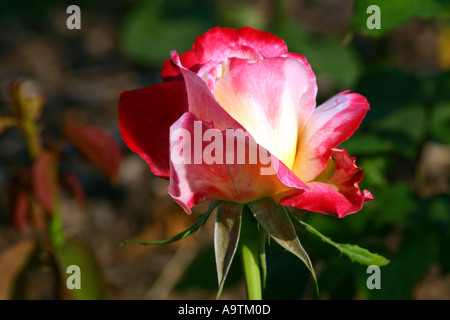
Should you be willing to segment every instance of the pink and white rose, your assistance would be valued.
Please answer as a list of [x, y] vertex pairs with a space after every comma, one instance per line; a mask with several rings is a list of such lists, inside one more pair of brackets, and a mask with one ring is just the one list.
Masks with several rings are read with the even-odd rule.
[[[366, 98], [351, 91], [341, 92], [316, 108], [315, 100], [317, 91], [316, 78], [304, 55], [289, 52], [284, 41], [274, 35], [247, 27], [235, 30], [217, 27], [196, 38], [192, 49], [180, 55], [173, 50], [162, 71], [163, 82], [137, 90], [122, 92], [119, 106], [120, 126], [123, 138], [129, 148], [145, 159], [156, 176], [169, 180], [169, 194], [189, 213], [194, 205], [210, 200], [218, 200], [245, 204], [268, 196], [279, 204], [331, 215], [340, 218], [360, 210], [364, 201], [372, 199], [371, 192], [358, 188], [364, 174], [346, 150], [336, 148], [357, 129], [369, 108]], [[259, 156], [256, 161], [233, 161], [239, 152], [239, 145], [230, 146], [226, 141], [241, 141], [249, 152], [257, 147]], [[267, 167], [267, 161], [263, 161], [261, 150], [267, 151], [272, 164], [276, 164], [275, 174], [262, 174]], [[170, 153], [192, 151], [192, 161], [174, 161]], [[197, 161], [205, 154], [212, 155], [216, 161]], [[184, 132], [181, 138], [176, 133]], [[185, 134], [195, 138], [186, 138]]]

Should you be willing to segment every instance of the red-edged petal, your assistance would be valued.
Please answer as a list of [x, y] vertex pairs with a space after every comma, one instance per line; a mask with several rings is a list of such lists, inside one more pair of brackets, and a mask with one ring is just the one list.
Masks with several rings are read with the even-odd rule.
[[345, 91], [336, 95], [315, 109], [299, 138], [298, 148], [293, 171], [301, 179], [306, 182], [311, 181], [324, 169], [327, 164], [332, 152], [332, 148], [336, 147], [342, 142], [346, 140], [359, 126], [366, 113], [369, 109], [369, 104], [364, 96], [349, 91]]
[[[192, 49], [180, 56], [181, 64], [186, 68], [194, 72], [198, 72], [201, 66], [208, 62], [213, 61], [219, 63], [230, 57], [244, 58], [248, 58], [256, 53], [264, 58], [278, 57], [287, 52], [286, 44], [281, 38], [266, 32], [254, 29], [250, 27], [245, 27], [238, 29], [233, 29], [217, 27], [210, 30], [196, 39]], [[169, 58], [163, 66], [162, 75], [163, 79], [168, 79], [179, 76], [180, 72]]]
[[215, 97], [224, 109], [246, 129], [250, 132], [257, 142], [279, 158], [290, 169], [294, 164], [298, 133], [302, 129], [314, 110], [314, 96], [311, 96], [311, 92], [315, 92], [315, 81], [311, 81], [308, 69], [296, 59], [286, 58], [271, 58], [248, 64], [243, 64], [233, 69], [216, 83]]
[[[292, 187], [297, 188], [308, 188], [281, 163], [274, 163], [272, 159], [261, 160], [261, 152], [267, 156], [267, 151], [253, 141], [250, 135], [246, 135], [243, 130], [230, 130], [220, 131], [210, 123], [202, 121], [191, 113], [185, 113], [171, 128], [171, 167], [170, 184], [168, 190], [170, 195], [189, 213], [192, 206], [208, 200], [220, 200], [238, 203], [246, 203], [264, 197], [271, 197]], [[234, 141], [235, 136], [237, 141], [245, 141], [245, 158], [239, 156], [239, 149], [244, 146], [237, 142], [227, 145], [227, 141]], [[269, 174], [271, 165], [279, 170], [277, 175], [275, 171]], [[217, 142], [214, 152], [212, 152], [212, 144]], [[249, 154], [259, 155], [255, 158], [251, 158]], [[215, 156], [213, 160], [209, 155]]]
[[[282, 55], [282, 57], [293, 59], [300, 63], [304, 67], [308, 74], [308, 86], [306, 92], [302, 96], [301, 101], [300, 99], [299, 105], [302, 106], [302, 111], [305, 112], [309, 111], [312, 112], [309, 108], [314, 108], [316, 104], [317, 86], [316, 77], [312, 69], [305, 56], [295, 53], [288, 52]], [[310, 113], [305, 113], [307, 114], [301, 115], [300, 121], [302, 121], [302, 117], [305, 121], [310, 118]], [[299, 126], [302, 131], [303, 126]]]
[[177, 63], [182, 75], [184, 79], [188, 99], [189, 109], [188, 111], [205, 121], [214, 121], [214, 124], [218, 129], [223, 130], [229, 128], [237, 129], [242, 127], [239, 123], [228, 114], [220, 105], [212, 95], [211, 92], [204, 81], [196, 74], [180, 65], [177, 53], [172, 51], [173, 60]]
[[310, 211], [328, 214], [340, 218], [358, 211], [362, 208], [363, 202], [374, 198], [368, 190], [360, 191], [359, 184], [363, 177], [363, 171], [355, 163], [355, 158], [351, 158], [345, 150], [332, 148], [332, 153], [335, 159], [330, 159], [325, 169], [313, 182], [307, 183], [309, 189], [300, 193], [292, 192], [278, 200], [280, 204], [287, 206], [291, 206]]
[[188, 103], [185, 83], [182, 81], [171, 81], [147, 87], [140, 89], [121, 93], [119, 105], [119, 121], [121, 132], [123, 139], [130, 149], [140, 155], [149, 165], [154, 174], [162, 178], [168, 179], [170, 174], [169, 149], [169, 139], [170, 127], [182, 114], [188, 110]]

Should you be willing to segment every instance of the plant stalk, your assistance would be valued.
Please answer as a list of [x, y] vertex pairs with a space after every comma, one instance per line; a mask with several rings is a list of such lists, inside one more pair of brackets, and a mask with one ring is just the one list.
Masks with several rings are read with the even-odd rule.
[[240, 251], [246, 287], [247, 297], [248, 300], [261, 300], [262, 298], [261, 273], [259, 255], [260, 238], [257, 223], [253, 217], [249, 209], [245, 207], [242, 214], [242, 221], [240, 239]]

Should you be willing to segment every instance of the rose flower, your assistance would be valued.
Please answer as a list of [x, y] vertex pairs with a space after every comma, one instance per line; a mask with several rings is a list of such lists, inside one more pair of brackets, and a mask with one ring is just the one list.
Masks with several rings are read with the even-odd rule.
[[[180, 55], [173, 50], [162, 71], [163, 82], [137, 90], [121, 92], [119, 111], [121, 133], [128, 147], [145, 159], [154, 175], [169, 180], [168, 193], [188, 212], [195, 205], [211, 199], [243, 204], [269, 197], [279, 204], [331, 215], [340, 218], [360, 210], [365, 200], [373, 199], [371, 193], [358, 187], [364, 174], [346, 150], [335, 148], [357, 129], [369, 108], [366, 98], [350, 91], [341, 92], [317, 107], [315, 101], [317, 91], [316, 78], [306, 58], [299, 54], [288, 52], [285, 42], [274, 35], [247, 27], [235, 30], [217, 27], [196, 38], [192, 49]], [[248, 153], [239, 159], [241, 146]], [[257, 149], [260, 157], [252, 158], [251, 153]], [[273, 168], [272, 174], [267, 173], [268, 166]], [[267, 154], [270, 164], [263, 158]]]

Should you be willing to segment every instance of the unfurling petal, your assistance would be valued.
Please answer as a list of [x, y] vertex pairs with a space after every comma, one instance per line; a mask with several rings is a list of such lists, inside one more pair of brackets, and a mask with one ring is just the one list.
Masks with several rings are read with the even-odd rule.
[[354, 213], [360, 210], [364, 202], [373, 198], [368, 190], [360, 191], [359, 184], [363, 177], [363, 171], [355, 163], [355, 158], [351, 158], [345, 150], [332, 148], [333, 159], [330, 159], [322, 173], [313, 181], [307, 184], [309, 189], [300, 193], [291, 193], [287, 192], [279, 201], [280, 205], [291, 206], [314, 212], [327, 214], [341, 218], [349, 214]]
[[[220, 63], [229, 58], [234, 57], [246, 59], [254, 59], [255, 57], [268, 58], [277, 57], [287, 53], [287, 47], [285, 42], [280, 38], [266, 32], [253, 29], [249, 27], [245, 27], [238, 29], [233, 29], [216, 27], [210, 30], [196, 39], [193, 45], [193, 48], [180, 56], [180, 61], [183, 67], [197, 73], [202, 66], [210, 62]], [[164, 65], [162, 73], [162, 77], [166, 79], [170, 79], [180, 75], [180, 71], [169, 58]]]
[[326, 166], [334, 148], [347, 139], [359, 126], [366, 113], [369, 109], [369, 105], [365, 97], [349, 91], [344, 91], [333, 97], [315, 109], [306, 126], [299, 138], [296, 157], [293, 172], [301, 179], [306, 182], [312, 181]]
[[205, 121], [214, 121], [215, 126], [220, 129], [223, 130], [227, 128], [235, 128], [233, 129], [241, 128], [241, 125], [226, 112], [215, 99], [212, 95], [206, 84], [196, 74], [191, 71], [186, 69], [180, 65], [176, 52], [173, 52], [173, 59], [179, 64], [179, 68], [185, 82], [189, 106], [189, 111], [199, 118]]

